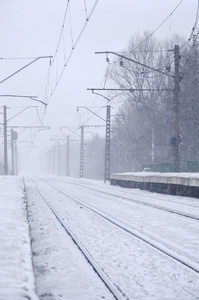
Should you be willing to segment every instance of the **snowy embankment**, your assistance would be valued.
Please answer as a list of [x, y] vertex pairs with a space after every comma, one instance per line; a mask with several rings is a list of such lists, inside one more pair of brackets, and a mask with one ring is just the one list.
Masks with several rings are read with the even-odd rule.
[[25, 299], [38, 300], [35, 290], [35, 282], [33, 272], [32, 258], [30, 242], [29, 227], [27, 219], [27, 215], [26, 202], [24, 192], [23, 177], [0, 176], [0, 181], [0, 299], [5, 300], [18, 300]]

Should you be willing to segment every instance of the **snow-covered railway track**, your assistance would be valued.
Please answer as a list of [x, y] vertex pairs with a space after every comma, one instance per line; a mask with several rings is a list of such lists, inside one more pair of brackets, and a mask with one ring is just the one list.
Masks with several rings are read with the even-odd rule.
[[84, 203], [80, 200], [76, 198], [72, 195], [68, 193], [63, 191], [50, 183], [46, 180], [44, 180], [49, 186], [57, 191], [57, 192], [62, 194], [79, 204], [80, 206], [85, 208], [91, 211], [102, 218], [128, 233], [134, 237], [138, 238], [138, 239], [152, 247], [169, 257], [191, 269], [197, 273], [199, 273], [199, 265], [190, 260], [186, 257], [183, 257], [182, 252], [181, 252], [179, 256], [178, 253], [179, 249], [176, 250], [170, 249], [162, 244], [162, 241], [159, 240], [154, 238], [149, 237], [145, 234], [138, 231], [139, 230], [133, 229], [131, 228], [130, 224], [125, 224], [120, 220], [118, 220], [112, 217], [108, 214], [101, 210], [100, 210], [92, 205], [89, 205]]
[[[197, 206], [190, 203], [189, 204], [189, 212], [183, 212], [183, 210], [179, 208], [181, 207], [179, 206], [183, 207], [186, 205], [184, 203], [180, 203], [178, 202], [174, 203], [173, 198], [172, 201], [167, 201], [166, 205], [163, 200], [158, 200], [151, 196], [150, 198], [147, 194], [147, 201], [143, 201], [143, 197], [141, 197], [137, 194], [136, 193], [132, 193], [133, 197], [129, 197], [125, 196], [118, 192], [114, 191], [114, 194], [113, 191], [109, 192], [107, 188], [103, 191], [96, 186], [96, 187], [86, 185], [78, 182], [70, 181], [70, 184], [74, 185], [77, 187], [83, 188], [84, 190], [88, 190], [105, 195], [107, 195], [118, 199], [119, 200], [129, 201], [137, 204], [146, 206], [150, 207], [180, 216], [198, 221], [199, 219], [199, 203]], [[47, 182], [50, 184], [49, 181], [44, 180]]]
[[129, 300], [129, 299], [121, 289], [120, 287], [113, 283], [103, 270], [102, 270], [98, 264], [92, 256], [89, 251], [85, 246], [80, 240], [70, 227], [63, 222], [59, 212], [57, 210], [46, 198], [40, 191], [38, 187], [35, 182], [31, 180], [34, 186], [41, 198], [46, 204], [52, 212], [55, 217], [64, 229], [66, 232], [72, 239], [75, 244], [79, 249], [89, 263], [109, 290], [110, 292], [116, 300]]
[[[142, 240], [140, 236], [136, 238], [136, 233], [130, 234], [133, 228], [128, 227], [128, 220], [126, 218], [126, 214], [123, 210], [124, 215], [123, 222], [110, 217], [111, 211], [104, 209], [99, 204], [98, 208], [90, 206], [90, 210], [82, 204], [89, 204], [94, 205], [100, 202], [100, 195], [92, 197], [95, 193], [80, 190], [69, 184], [65, 185], [57, 178], [56, 182], [53, 182], [57, 189], [51, 186], [40, 178], [34, 180], [38, 190], [57, 215], [56, 217], [44, 200], [40, 201], [41, 197], [33, 185], [27, 182], [30, 192], [35, 195], [29, 203], [33, 208], [33, 213], [31, 218], [35, 218], [37, 223], [37, 215], [41, 210], [38, 210], [37, 205], [42, 208], [42, 223], [47, 225], [49, 223], [46, 219], [44, 214], [52, 214], [51, 223], [58, 222], [58, 217], [63, 225], [55, 226], [62, 231], [63, 239], [69, 235], [64, 233], [64, 226], [70, 229], [90, 255], [111, 283], [118, 293], [118, 299], [169, 299], [169, 295], [175, 295], [183, 299], [197, 299], [198, 292], [199, 274], [197, 270], [193, 270], [198, 266], [197, 258], [192, 268], [188, 267], [156, 249], [154, 243], [153, 239], [149, 240], [153, 245]], [[113, 201], [113, 205], [117, 205], [121, 214], [121, 209], [122, 201]], [[110, 204], [110, 197], [104, 197], [105, 202]], [[37, 246], [42, 249], [37, 241]], [[104, 210], [100, 212], [100, 207]], [[112, 298], [114, 296], [109, 292]], [[62, 191], [66, 191], [65, 195]], [[126, 227], [126, 231], [122, 227]]]

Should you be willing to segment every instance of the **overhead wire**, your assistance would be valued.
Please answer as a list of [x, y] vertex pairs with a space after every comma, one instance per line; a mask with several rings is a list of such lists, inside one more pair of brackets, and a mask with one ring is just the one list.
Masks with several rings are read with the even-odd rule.
[[[86, 1], [84, 0], [85, 11], [86, 15], [86, 20], [74, 44], [72, 25], [72, 23], [70, 9], [70, 0], [68, 0], [67, 3], [66, 7], [63, 21], [58, 41], [56, 49], [48, 71], [46, 82], [45, 95], [45, 99], [48, 105], [60, 81], [69, 62], [74, 50], [79, 42], [88, 23], [91, 17], [94, 12], [99, 1], [99, 0], [95, 1], [95, 2], [88, 16], [88, 13]], [[54, 85], [54, 87], [51, 86], [52, 88], [50, 93], [50, 97], [48, 96], [47, 95], [50, 87], [49, 81], [50, 83], [49, 75], [50, 77], [50, 71], [52, 74], [52, 68], [54, 65], [59, 49], [62, 37], [64, 38], [64, 31], [66, 20], [67, 14], [69, 17], [70, 31], [72, 48], [69, 55], [66, 60], [65, 52], [65, 48], [64, 51], [64, 65], [60, 74], [56, 73], [56, 77]], [[48, 101], [47, 102], [47, 97], [48, 97]], [[46, 112], [46, 108], [45, 106], [45, 110]], [[65, 42], [64, 45], [65, 47]]]
[[0, 84], [4, 82], [12, 77], [26, 68], [38, 60], [42, 58], [52, 58], [49, 56], [45, 56], [41, 57], [38, 57], [32, 61], [16, 71], [7, 77], [0, 81]]
[[58, 42], [56, 48], [55, 53], [53, 57], [52, 64], [53, 64], [58, 52], [59, 47], [61, 40], [65, 25], [67, 13], [68, 13], [69, 6], [70, 0], [67, 0], [67, 4], [65, 10], [64, 16], [61, 29], [60, 34], [58, 40]]
[[44, 126], [44, 125], [41, 118], [39, 114], [38, 107], [36, 107], [36, 110], [37, 116], [42, 126]]
[[[178, 4], [169, 15], [169, 17], [168, 15], [155, 30], [135, 48], [134, 48], [133, 52], [134, 51], [151, 37], [170, 17], [169, 32], [169, 49], [170, 49], [171, 28], [171, 26], [172, 18], [173, 14], [181, 4], [184, 1], [182, 0], [178, 3]], [[193, 36], [195, 30], [198, 22], [199, 8], [199, 0], [198, 1], [196, 16], [195, 22], [190, 36], [189, 40], [184, 43], [180, 48], [182, 48], [187, 45]], [[166, 51], [168, 52], [173, 50], [160, 50], [150, 51], [151, 52], [159, 52]], [[106, 83], [108, 75], [107, 74], [108, 72], [106, 68], [106, 70], [104, 86]], [[83, 123], [83, 125], [87, 123], [88, 121], [94, 117], [95, 116], [91, 116], [88, 120]], [[173, 52], [168, 58], [166, 59], [170, 59], [171, 56], [173, 56]], [[99, 109], [97, 113], [100, 112], [103, 107]], [[181, 56], [186, 50], [185, 48], [184, 52], [181, 53]], [[107, 66], [109, 67], [110, 64], [108, 60], [109, 65]], [[150, 52], [149, 51], [145, 51], [148, 52]], [[93, 105], [89, 106], [92, 107], [92, 106]], [[139, 52], [141, 52], [140, 50]], [[122, 53], [124, 53], [123, 51]], [[173, 61], [174, 63], [174, 60]], [[95, 100], [94, 101], [95, 103]]]
[[[170, 18], [169, 35], [171, 34], [171, 19], [173, 14], [177, 9], [183, 1], [184, 0], [181, 0], [178, 4], [169, 15], [170, 16], [167, 16], [155, 30], [145, 39], [130, 52], [130, 53], [134, 51], [150, 38], [151, 38], [158, 29]], [[170, 50], [166, 49], [168, 50], [163, 50], [147, 51], [144, 52], [157, 52], [167, 51], [167, 52]], [[106, 84], [107, 79], [108, 75], [108, 70], [106, 70], [106, 75], [104, 84]], [[110, 65], [109, 60], [107, 58], [108, 66], [109, 67]], [[90, 116], [92, 117], [88, 119], [84, 124], [92, 118], [94, 116]], [[168, 65], [166, 65], [162, 68], [164, 68]], [[116, 61], [113, 62], [116, 63]], [[102, 108], [99, 110], [100, 111]], [[140, 50], [139, 52], [141, 52]], [[143, 52], [145, 51], [141, 51]]]
[[[65, 62], [61, 72], [59, 76], [56, 80], [55, 86], [51, 92], [49, 100], [51, 99], [64, 73], [66, 66], [67, 68], [68, 62], [69, 62], [74, 50], [76, 47], [86, 27], [87, 23], [92, 15], [99, 1], [100, 0], [95, 1], [95, 2], [91, 10], [89, 16], [88, 13], [87, 8], [86, 1], [84, 0], [85, 9], [86, 17], [86, 21], [80, 33], [75, 42], [75, 44], [73, 40], [72, 33], [72, 29], [71, 16], [68, 17], [70, 18], [71, 34], [72, 48], [70, 53], [67, 59]], [[141, 44], [137, 46], [134, 50], [136, 49], [154, 34], [168, 19], [168, 18], [172, 16], [172, 15], [179, 6], [183, 1], [184, 0], [181, 0], [179, 3], [173, 10], [165, 20], [152, 32]], [[61, 37], [64, 31], [64, 25], [62, 25], [62, 27], [59, 39], [58, 45], [56, 50], [56, 54], [57, 54], [59, 45], [60, 43]], [[69, 14], [70, 16], [70, 11], [69, 2], [68, 0], [64, 18], [64, 23], [65, 23], [67, 11], [69, 10]], [[104, 83], [105, 86], [107, 80], [108, 74], [107, 69], [106, 71], [106, 75]], [[92, 107], [92, 103], [91, 106], [89, 107]]]
[[11, 58], [7, 57], [0, 57], [0, 60], [23, 60], [32, 59], [34, 60], [39, 57], [9, 57]]
[[170, 18], [169, 29], [168, 42], [168, 46], [170, 50], [171, 33], [171, 29], [172, 25], [171, 27], [172, 23], [172, 16], [173, 16], [171, 13]]
[[68, 64], [75, 49], [85, 29], [92, 15], [93, 14], [96, 7], [99, 1], [100, 0], [96, 0], [92, 8], [90, 13], [83, 26], [74, 44], [66, 61], [58, 78], [54, 87], [54, 88], [51, 93], [49, 101], [52, 97], [54, 93], [57, 88], [58, 84], [59, 84], [62, 77]]
[[[135, 48], [134, 49], [133, 51], [143, 44], [145, 42], [166, 22], [172, 15], [179, 6], [183, 1], [183, 0], [180, 1], [180, 2], [169, 15], [150, 35]], [[108, 66], [106, 70], [104, 82], [104, 89], [107, 81], [107, 80], [109, 72], [110, 64], [109, 60], [107, 58]], [[87, 123], [88, 121], [94, 117], [94, 115], [93, 115], [86, 121], [85, 121], [83, 125]], [[154, 52], [162, 52], [162, 50], [157, 50], [155, 51], [151, 51]], [[102, 107], [96, 112], [99, 113], [102, 109], [103, 107]], [[97, 94], [95, 98], [95, 99], [93, 103], [94, 103], [97, 97]], [[113, 62], [116, 63], [116, 61]], [[89, 106], [92, 107], [92, 106], [93, 105]], [[167, 51], [169, 50], [164, 50]], [[146, 52], [148, 52], [147, 50]]]
[[[103, 77], [102, 81], [100, 85], [100, 88], [102, 88], [102, 86], [104, 90], [105, 88], [106, 83], [109, 73], [109, 69], [110, 65], [109, 63], [106, 69], [105, 75]], [[96, 100], [99, 96], [99, 94], [93, 93], [95, 96], [95, 97], [93, 101], [89, 107], [90, 108], [92, 108], [93, 107]], [[84, 125], [94, 117], [95, 116], [94, 114], [86, 120], [83, 124]], [[97, 114], [104, 108], [104, 105], [102, 105], [97, 112], [94, 113]], [[76, 122], [78, 113], [77, 112], [75, 120], [74, 124]], [[78, 131], [79, 126], [79, 124], [77, 129]]]
[[[191, 31], [191, 33], [188, 40], [182, 45], [181, 45], [180, 49], [182, 50], [184, 47], [184, 49], [185, 50], [181, 51], [181, 54], [180, 52], [181, 56], [187, 51], [187, 47], [185, 46], [188, 46], [190, 43], [193, 38], [194, 40], [194, 32], [195, 32], [199, 17], [199, 0], [198, 0], [197, 4], [196, 15], [194, 25]], [[189, 57], [187, 57], [185, 63], [186, 66], [189, 60]], [[192, 46], [195, 46], [194, 41]], [[197, 32], [197, 34], [196, 37], [198, 34]]]
[[72, 26], [72, 22], [70, 8], [69, 6], [69, 16], [70, 30], [71, 40], [72, 48], [73, 50], [74, 44], [73, 33]]
[[47, 75], [43, 81], [37, 94], [37, 98], [38, 97], [46, 81], [45, 91], [44, 98], [45, 101], [45, 99], [46, 94], [48, 87], [49, 89], [49, 79], [51, 66], [52, 62], [51, 58], [50, 58], [48, 70]]
[[[163, 50], [147, 51], [136, 51], [136, 49], [137, 49], [142, 45], [155, 34], [162, 25], [170, 18], [169, 35], [171, 34], [171, 18], [173, 15], [173, 14], [182, 3], [185, 0], [181, 0], [178, 4], [166, 18], [161, 22], [153, 32], [149, 35], [140, 43], [131, 51], [130, 52], [126, 52], [127, 54], [131, 54], [133, 52], [157, 52], [168, 51], [172, 51], [170, 50]], [[169, 60], [173, 54], [169, 55], [171, 56], [168, 55], [167, 58]], [[166, 68], [168, 64], [167, 64], [160, 69], [164, 69]], [[115, 64], [118, 61], [114, 61]], [[116, 52], [119, 53], [121, 52]], [[123, 51], [122, 53], [124, 53]]]
[[[173, 15], [173, 14], [181, 4], [184, 1], [182, 0], [178, 3], [178, 4], [166, 18], [159, 24], [155, 30], [140, 43], [131, 51], [130, 52], [126, 52], [126, 54], [129, 54], [133, 52], [156, 52], [169, 51], [171, 51], [167, 49], [163, 50], [157, 50], [149, 51], [151, 50], [147, 51], [148, 50], [144, 51], [139, 51], [141, 50], [136, 51], [136, 49], [137, 49], [150, 38], [157, 32], [160, 27], [161, 29], [161, 27], [170, 17], [170, 22], [169, 33], [170, 36], [171, 32], [171, 18]], [[166, 57], [169, 58], [173, 55], [171, 53], [170, 57]], [[116, 62], [118, 61], [114, 61], [114, 63]], [[121, 53], [120, 52], [117, 52], [117, 53]], [[122, 53], [123, 53], [125, 52], [121, 52]]]
[[[178, 4], [172, 11], [158, 26], [155, 30], [140, 43], [129, 53], [136, 52], [135, 50], [137, 49], [150, 38], [154, 35], [161, 26], [170, 18], [169, 31], [169, 49], [165, 50], [157, 50], [153, 51], [152, 52], [158, 52], [167, 51], [168, 53], [173, 51], [170, 48], [171, 29], [171, 27], [172, 17], [174, 13], [181, 4], [182, 4], [183, 0], [181, 0]], [[168, 60], [170, 64], [174, 63], [174, 58], [172, 63], [171, 61], [170, 63], [170, 59], [173, 55], [173, 53], [169, 55], [167, 55], [167, 60]], [[164, 69], [168, 66], [168, 63], [166, 63], [166, 65], [161, 68]], [[144, 51], [138, 51], [140, 52], [144, 52]], [[150, 51], [146, 51], [147, 52], [151, 52]]]
[[[74, 45], [74, 47], [71, 51], [60, 75], [57, 81], [54, 89], [51, 94], [51, 98], [54, 93], [63, 75], [65, 69], [72, 55], [74, 49], [77, 45], [86, 26], [89, 19], [88, 17], [88, 20], [86, 19], [86, 22], [83, 27]], [[178, 4], [169, 15], [168, 17], [164, 19], [161, 23], [149, 36], [136, 47], [133, 51], [136, 49], [150, 38], [151, 38], [158, 29], [170, 18], [169, 37], [171, 33], [171, 19], [173, 15], [173, 14], [181, 4], [184, 1], [182, 0], [178, 3]], [[85, 9], [86, 15], [87, 17], [87, 10], [86, 1], [84, 0], [85, 5]], [[107, 77], [107, 69], [106, 71], [106, 75], [104, 83], [104, 85], [106, 85]], [[93, 12], [95, 8], [95, 6], [99, 0], [97, 1], [96, 1], [94, 6], [93, 7]], [[87, 123], [93, 116], [86, 121]], [[92, 14], [92, 10], [89, 16], [89, 18]], [[159, 51], [157, 50], [153, 52], [157, 52]], [[163, 51], [167, 51], [169, 50], [165, 50]], [[100, 108], [99, 112], [102, 108]], [[163, 50], [158, 50], [160, 51], [162, 51]], [[92, 107], [92, 103], [91, 106], [89, 107]], [[93, 104], [95, 101], [94, 99], [94, 101]]]
[[[56, 48], [55, 49], [54, 55], [50, 61], [50, 63], [49, 68], [42, 85], [39, 90], [38, 93], [38, 94], [40, 93], [43, 86], [46, 81], [45, 91], [44, 93], [45, 103], [48, 104], [48, 95], [47, 91], [49, 91], [50, 87], [50, 73], [52, 73], [52, 66], [54, 66], [54, 63], [58, 53], [62, 37], [62, 36], [64, 32], [65, 24], [68, 11], [69, 7], [70, 0], [67, 0], [67, 3], [65, 9], [64, 16], [60, 32]], [[45, 110], [46, 112], [46, 107]]]
[[191, 40], [196, 29], [197, 23], [198, 23], [199, 9], [199, 0], [198, 0], [197, 9], [195, 21], [194, 25], [191, 32], [190, 36], [188, 40]]
[[144, 43], [150, 38], [155, 34], [153, 33], [157, 33], [156, 32], [173, 14], [181, 4], [184, 0], [181, 0], [178, 4], [173, 10], [158, 26], [150, 35], [139, 44], [135, 47], [133, 51], [139, 47]]
[[[194, 37], [194, 32], [195, 32], [199, 17], [199, 0], [197, 2], [197, 4], [196, 15], [194, 25], [192, 28], [191, 33], [187, 41], [184, 42], [180, 47], [181, 50], [184, 48], [184, 50], [180, 52], [182, 53], [180, 53], [181, 57], [187, 50], [187, 47], [186, 46], [190, 44], [190, 42]], [[188, 61], [188, 57], [185, 63], [185, 65]]]
[[86, 0], [84, 0], [85, 11], [86, 19], [87, 21], [88, 17], [88, 13]]

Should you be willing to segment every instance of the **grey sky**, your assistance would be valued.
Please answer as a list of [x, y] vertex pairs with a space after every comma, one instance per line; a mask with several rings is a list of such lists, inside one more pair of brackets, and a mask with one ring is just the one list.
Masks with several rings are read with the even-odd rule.
[[[106, 103], [101, 97], [96, 98], [86, 88], [93, 87], [99, 87], [103, 81], [106, 66], [105, 55], [96, 55], [94, 51], [120, 51], [126, 48], [130, 37], [135, 33], [147, 30], [152, 31], [157, 28], [181, 1], [174, 0], [100, 0], [83, 33], [65, 69], [64, 73], [51, 98], [45, 113], [42, 104], [27, 99], [7, 98], [0, 97], [0, 106], [6, 105], [10, 107], [8, 113], [10, 117], [27, 106], [33, 106], [37, 105], [44, 125], [52, 125], [52, 131], [48, 133], [48, 137], [58, 132], [60, 126], [67, 126], [77, 128], [80, 123], [80, 116], [76, 112], [76, 107], [80, 105], [87, 106], [94, 110]], [[13, 58], [36, 57], [46, 55], [54, 55], [62, 26], [67, 0], [0, 0], [0, 35], [1, 41], [0, 58]], [[64, 60], [68, 58], [72, 48], [72, 41], [75, 42], [95, 1], [91, 0], [71, 0], [60, 45], [55, 61], [51, 69], [49, 88], [53, 90], [63, 68]], [[48, 71], [49, 59], [41, 59], [0, 85], [0, 94], [36, 95], [43, 101], [50, 100], [44, 98], [44, 89], [46, 85], [42, 86]], [[155, 37], [164, 39], [176, 33], [188, 39], [195, 21], [198, 0], [184, 0], [172, 15], [156, 33]], [[5, 60], [0, 60], [0, 80], [2, 80], [32, 60]], [[34, 108], [30, 108], [10, 122], [10, 125], [42, 125]], [[81, 118], [85, 120], [90, 116], [85, 110], [81, 110], [83, 114]], [[105, 118], [105, 110], [100, 113]], [[95, 119], [93, 123], [98, 123], [99, 119]], [[30, 137], [30, 131], [25, 134]]]

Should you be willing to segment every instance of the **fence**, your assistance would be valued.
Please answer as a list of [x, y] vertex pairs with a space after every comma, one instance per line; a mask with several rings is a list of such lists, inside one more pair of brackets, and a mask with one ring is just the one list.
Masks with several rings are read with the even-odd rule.
[[[172, 162], [165, 162], [161, 163], [156, 163], [146, 164], [142, 165], [143, 171], [145, 167], [146, 168], [150, 168], [153, 172], [167, 173], [168, 172], [174, 172], [175, 168], [174, 167], [174, 163]], [[199, 172], [199, 161], [195, 160], [191, 161], [186, 161], [186, 170], [182, 170], [185, 172]]]

